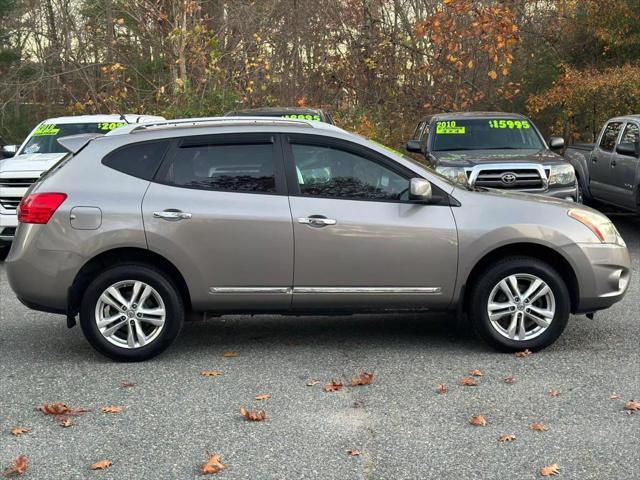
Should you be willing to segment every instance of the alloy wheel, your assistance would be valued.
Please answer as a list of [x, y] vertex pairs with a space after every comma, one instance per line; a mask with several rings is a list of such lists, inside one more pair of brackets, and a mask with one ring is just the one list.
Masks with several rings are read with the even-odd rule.
[[553, 292], [546, 282], [532, 274], [519, 273], [507, 276], [497, 283], [489, 295], [487, 311], [491, 326], [501, 335], [512, 340], [519, 341], [530, 340], [537, 337], [548, 329], [555, 316], [556, 304]]
[[117, 347], [132, 349], [142, 347], [151, 343], [156, 339], [164, 327], [166, 316], [166, 308], [161, 296], [155, 288], [141, 281], [133, 280], [118, 281], [103, 291], [96, 304], [95, 313], [95, 321], [98, 329], [105, 339]]

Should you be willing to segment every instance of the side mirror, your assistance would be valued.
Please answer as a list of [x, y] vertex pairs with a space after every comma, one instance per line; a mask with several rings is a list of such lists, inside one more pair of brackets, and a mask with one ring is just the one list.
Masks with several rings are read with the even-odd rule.
[[18, 145], [4, 145], [0, 151], [0, 156], [4, 158], [8, 158], [13, 157], [16, 153], [19, 147]]
[[620, 155], [636, 157], [638, 156], [638, 144], [634, 143], [621, 143], [616, 146], [616, 153], [620, 154]]
[[409, 198], [411, 200], [423, 203], [428, 203], [432, 198], [432, 188], [431, 183], [427, 180], [420, 178], [412, 178], [410, 181], [410, 193]]
[[559, 150], [565, 147], [565, 142], [563, 138], [561, 137], [550, 137], [549, 142], [549, 148], [552, 150]]
[[406, 143], [405, 148], [408, 152], [417, 153], [422, 153], [421, 145], [419, 140], [410, 140]]

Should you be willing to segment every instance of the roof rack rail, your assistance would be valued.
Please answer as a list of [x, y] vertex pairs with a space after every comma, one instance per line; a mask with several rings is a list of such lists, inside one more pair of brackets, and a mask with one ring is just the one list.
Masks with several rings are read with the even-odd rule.
[[241, 126], [264, 125], [279, 125], [294, 126], [306, 128], [313, 128], [312, 124], [303, 120], [283, 119], [270, 119], [262, 117], [255, 118], [249, 117], [215, 117], [211, 118], [204, 118], [186, 119], [170, 120], [155, 122], [143, 123], [132, 128], [129, 133], [168, 128], [199, 128], [219, 126]]

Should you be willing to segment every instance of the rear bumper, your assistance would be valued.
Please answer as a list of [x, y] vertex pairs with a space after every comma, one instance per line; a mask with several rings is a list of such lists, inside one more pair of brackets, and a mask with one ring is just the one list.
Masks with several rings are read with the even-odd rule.
[[82, 258], [75, 254], [68, 252], [38, 248], [37, 243], [39, 231], [43, 225], [28, 225], [24, 224], [19, 230], [5, 263], [7, 276], [10, 286], [20, 301], [27, 307], [42, 311], [58, 313], [67, 311], [68, 288], [72, 284], [76, 274], [82, 264]]
[[575, 313], [586, 313], [608, 308], [622, 299], [626, 293], [629, 284], [631, 273], [631, 262], [627, 248], [618, 245], [606, 244], [572, 244], [563, 248], [566, 257], [572, 260], [579, 285], [579, 297]]

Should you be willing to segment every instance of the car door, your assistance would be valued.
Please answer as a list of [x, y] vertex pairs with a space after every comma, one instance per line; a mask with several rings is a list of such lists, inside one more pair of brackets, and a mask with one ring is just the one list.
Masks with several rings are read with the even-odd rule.
[[450, 303], [456, 278], [458, 251], [457, 231], [447, 195], [434, 186], [434, 204], [411, 203], [408, 199], [409, 178], [416, 176], [385, 156], [352, 142], [310, 135], [289, 135], [284, 144], [295, 244], [295, 262], [293, 306], [298, 309], [329, 308], [367, 309], [426, 308], [444, 308]]
[[635, 183], [639, 163], [638, 154], [638, 146], [640, 146], [640, 128], [638, 124], [634, 122], [628, 122], [624, 127], [623, 132], [618, 143], [630, 143], [637, 146], [635, 155], [624, 155], [617, 153], [614, 149], [610, 164], [610, 187], [611, 201], [619, 206], [627, 208], [635, 209], [637, 204], [637, 186]]
[[194, 307], [205, 310], [224, 310], [242, 305], [242, 310], [289, 309], [293, 276], [293, 237], [292, 224], [277, 135], [261, 134], [212, 135], [180, 138], [175, 141], [144, 198], [142, 209], [149, 248], [171, 260], [185, 278], [189, 287]]
[[611, 121], [604, 128], [600, 138], [591, 155], [589, 168], [590, 172], [590, 192], [595, 198], [599, 198], [606, 201], [610, 197], [611, 189], [611, 165], [612, 155], [619, 135], [622, 129], [623, 122], [619, 121]]

